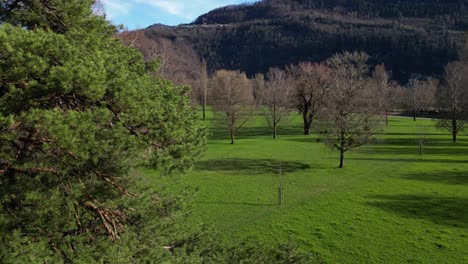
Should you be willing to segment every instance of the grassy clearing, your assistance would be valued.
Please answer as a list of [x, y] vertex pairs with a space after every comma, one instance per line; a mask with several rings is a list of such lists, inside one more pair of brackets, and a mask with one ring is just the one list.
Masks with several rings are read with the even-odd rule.
[[[451, 138], [445, 131], [437, 130], [432, 120], [421, 119], [416, 122], [406, 118], [391, 118], [390, 125], [377, 138], [375, 143], [346, 154], [345, 169], [338, 169], [338, 153], [330, 150], [318, 141], [318, 135], [303, 136], [299, 118], [292, 118], [279, 131], [280, 139], [273, 140], [262, 119], [253, 120], [238, 136], [237, 145], [230, 145], [227, 135], [222, 128], [210, 127], [211, 134], [207, 153], [191, 173], [173, 178], [152, 178], [157, 185], [168, 185], [174, 192], [185, 186], [200, 187], [195, 203], [193, 221], [211, 224], [222, 232], [227, 242], [248, 237], [262, 243], [295, 242], [304, 250], [317, 251], [327, 263], [468, 263], [468, 164], [465, 157], [468, 152], [468, 137], [462, 135], [456, 144], [451, 143]], [[277, 188], [281, 182], [285, 187], [285, 204], [282, 208], [276, 205]], [[281, 178], [277, 173], [280, 162], [284, 166], [285, 175]], [[419, 155], [419, 140], [424, 139], [423, 156]], [[147, 170], [145, 174], [152, 177], [155, 173]]]

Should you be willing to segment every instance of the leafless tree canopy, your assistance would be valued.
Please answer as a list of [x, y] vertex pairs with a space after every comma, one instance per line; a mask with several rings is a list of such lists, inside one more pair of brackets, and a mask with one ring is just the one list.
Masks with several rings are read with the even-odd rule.
[[205, 59], [202, 59], [199, 76], [199, 83], [192, 87], [193, 91], [193, 93], [195, 96], [198, 102], [202, 107], [202, 119], [205, 120], [206, 118], [206, 112], [209, 90], [208, 92], [209, 85], [208, 80], [209, 80], [207, 67], [207, 63]]
[[268, 124], [273, 130], [273, 138], [276, 138], [277, 134], [277, 128], [280, 122], [289, 114], [291, 110], [291, 106], [294, 102], [292, 98], [293, 93], [292, 90], [291, 79], [286, 72], [277, 68], [273, 68], [268, 71], [266, 84], [261, 96], [263, 104], [265, 105], [266, 113], [265, 117]]
[[435, 94], [438, 85], [438, 81], [434, 79], [423, 80], [411, 79], [403, 95], [403, 100], [407, 101], [406, 102], [406, 106], [412, 111], [413, 119], [415, 122], [418, 112], [429, 109], [434, 106]]
[[290, 66], [288, 69], [289, 74], [293, 77], [294, 91], [294, 96], [296, 99], [296, 107], [302, 116], [304, 125], [304, 135], [310, 135], [310, 128], [314, 119], [323, 108], [325, 104], [325, 97], [331, 85], [331, 77], [329, 68], [322, 64], [315, 64], [308, 62], [304, 62], [297, 65]]
[[200, 70], [202, 67], [202, 62], [199, 57], [193, 49], [186, 45], [182, 45], [164, 38], [156, 39], [152, 39], [147, 36], [143, 30], [137, 30], [133, 31], [125, 31], [118, 34], [117, 37], [122, 40], [125, 45], [133, 47], [141, 51], [147, 60], [159, 60], [159, 71], [155, 73], [156, 77], [161, 77], [170, 80], [176, 85], [188, 85], [192, 87], [196, 87], [200, 79]]
[[449, 113], [447, 117], [439, 121], [439, 126], [448, 129], [451, 133], [453, 142], [456, 142], [458, 133], [464, 129], [466, 120], [468, 117], [468, 65], [462, 61], [458, 61], [450, 63], [446, 66], [444, 79], [439, 89], [437, 97], [440, 107]]
[[346, 53], [336, 55], [329, 59], [328, 66], [333, 70], [332, 81], [333, 84], [327, 99], [327, 107], [326, 114], [322, 115], [323, 121], [328, 124], [328, 131], [325, 142], [331, 147], [340, 151], [340, 168], [344, 167], [344, 153], [349, 150], [363, 145], [370, 142], [375, 131], [375, 121], [372, 119], [378, 114], [378, 105], [374, 99], [368, 75], [368, 65], [367, 67], [368, 54], [355, 52], [354, 53], [344, 52]]
[[93, 6], [92, 5], [93, 13], [94, 14], [98, 16], [104, 16], [106, 15], [104, 5], [101, 0], [95, 0]]
[[263, 74], [259, 73], [258, 74], [257, 73], [252, 81], [253, 83], [253, 94], [255, 101], [256, 105], [259, 106], [263, 104], [262, 99], [264, 97], [262, 97], [265, 87], [265, 77]]
[[254, 104], [253, 91], [251, 81], [247, 78], [245, 74], [238, 71], [233, 71], [221, 70], [216, 72], [212, 79], [210, 84], [212, 93], [212, 100], [213, 106], [218, 115], [220, 121], [226, 126], [229, 131], [232, 145], [235, 141], [235, 132], [245, 124], [252, 116]]
[[385, 114], [386, 125], [389, 123], [388, 118], [389, 110], [392, 106], [392, 95], [394, 85], [392, 85], [389, 74], [386, 70], [384, 64], [380, 64], [375, 67], [373, 72], [372, 77], [374, 97], [378, 106], [380, 111]]

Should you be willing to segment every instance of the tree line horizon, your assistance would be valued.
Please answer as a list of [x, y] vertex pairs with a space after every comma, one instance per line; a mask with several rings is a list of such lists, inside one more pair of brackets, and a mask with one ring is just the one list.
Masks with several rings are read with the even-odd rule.
[[302, 62], [296, 65], [288, 65], [285, 70], [274, 67], [270, 69], [266, 75], [258, 74], [249, 79], [245, 73], [239, 71], [219, 70], [208, 76], [205, 59], [203, 60], [199, 84], [193, 87], [193, 100], [201, 106], [204, 121], [207, 105], [212, 106], [215, 112], [215, 122], [225, 127], [229, 133], [231, 144], [235, 143], [236, 132], [250, 119], [257, 114], [263, 116], [271, 130], [273, 139], [277, 138], [277, 128], [284, 119], [295, 111], [302, 116], [304, 135], [309, 135], [313, 122], [320, 122], [319, 129], [326, 144], [340, 152], [340, 168], [344, 166], [344, 153], [349, 150], [366, 144], [372, 141], [373, 135], [383, 128], [382, 124], [389, 125], [388, 116], [392, 111], [409, 112], [415, 122], [420, 112], [426, 111], [439, 112], [438, 126], [449, 131], [453, 142], [457, 142], [457, 135], [463, 130], [467, 115], [467, 63], [462, 60], [449, 63], [445, 68], [444, 77], [440, 80], [431, 77], [410, 79], [407, 85], [402, 86], [391, 79], [391, 75], [385, 68], [385, 64], [379, 64], [372, 70], [368, 64], [369, 56], [363, 52], [343, 52], [335, 55], [323, 63]]

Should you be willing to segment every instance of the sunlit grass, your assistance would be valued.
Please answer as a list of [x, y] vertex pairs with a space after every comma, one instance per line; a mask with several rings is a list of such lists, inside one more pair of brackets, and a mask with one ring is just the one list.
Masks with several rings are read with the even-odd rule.
[[[455, 145], [446, 131], [436, 130], [434, 120], [422, 119], [415, 122], [407, 118], [393, 117], [390, 124], [376, 139], [374, 143], [346, 154], [345, 169], [338, 169], [338, 154], [319, 143], [319, 135], [303, 136], [300, 120], [294, 116], [279, 131], [279, 139], [271, 139], [271, 132], [260, 117], [252, 121], [238, 135], [236, 144], [231, 146], [226, 132], [221, 128], [210, 127], [211, 133], [207, 153], [196, 165], [192, 172], [178, 177], [153, 179], [156, 185], [166, 185], [174, 192], [185, 186], [198, 187], [199, 191], [195, 202], [194, 215], [191, 221], [211, 224], [222, 233], [226, 241], [234, 243], [240, 239], [248, 238], [262, 243], [295, 242], [304, 250], [317, 252], [328, 263], [468, 263], [468, 165], [465, 158], [468, 151], [468, 137], [462, 135]], [[284, 185], [285, 203], [282, 207], [277, 205], [277, 189], [280, 184]], [[284, 176], [277, 175], [281, 165]], [[148, 176], [155, 176], [151, 171], [144, 171]], [[423, 142], [422, 157], [420, 154], [420, 142]]]

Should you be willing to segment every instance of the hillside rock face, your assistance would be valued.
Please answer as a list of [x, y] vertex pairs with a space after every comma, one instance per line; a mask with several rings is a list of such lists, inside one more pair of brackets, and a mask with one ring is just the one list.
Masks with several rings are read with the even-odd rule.
[[210, 71], [221, 69], [239, 69], [251, 75], [261, 72], [266, 72], [271, 66], [282, 67], [302, 61], [320, 62], [338, 52], [346, 50], [362, 50], [370, 54], [372, 64], [385, 63], [386, 67], [392, 71], [392, 77], [404, 83], [413, 76], [430, 75], [437, 76], [441, 74], [446, 63], [457, 58], [457, 52], [464, 39], [464, 33], [468, 28], [468, 5], [465, 0], [326, 0], [265, 0], [256, 3], [230, 6], [216, 9], [197, 18], [193, 23], [174, 27], [155, 25], [144, 30], [147, 37], [154, 40], [166, 39], [177, 45], [190, 46], [200, 56], [207, 60]]

